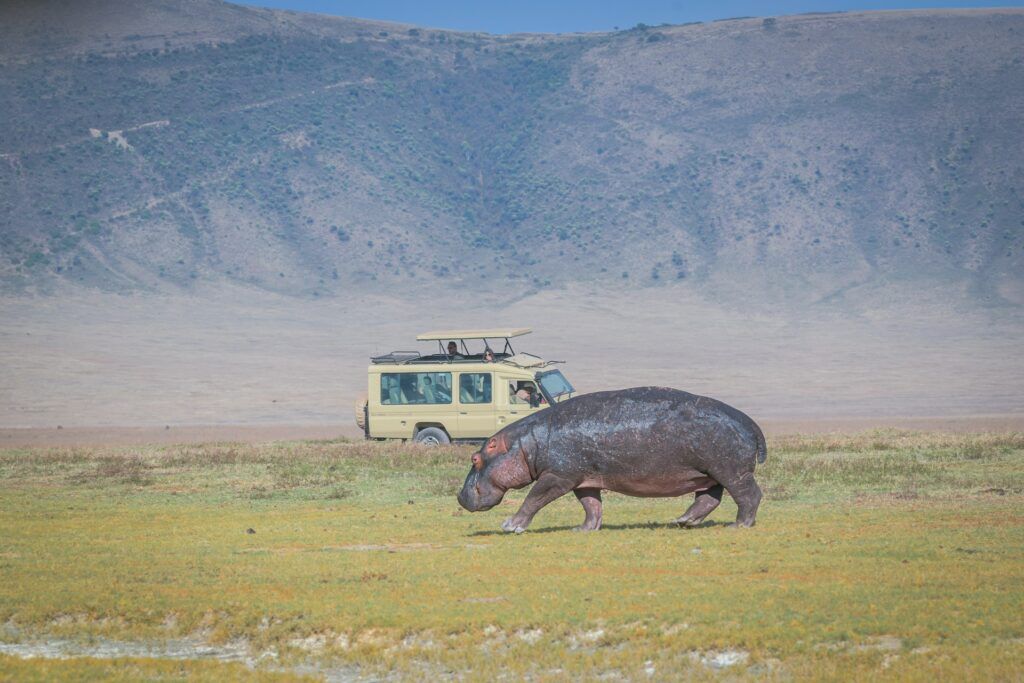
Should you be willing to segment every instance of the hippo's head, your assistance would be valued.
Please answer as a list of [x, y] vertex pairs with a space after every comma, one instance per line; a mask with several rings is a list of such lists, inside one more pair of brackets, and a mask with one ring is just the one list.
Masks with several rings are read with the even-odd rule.
[[507, 490], [521, 488], [532, 482], [522, 437], [514, 433], [503, 430], [488, 440], [483, 447], [472, 455], [472, 467], [458, 496], [459, 504], [467, 510], [473, 512], [489, 510], [500, 502]]

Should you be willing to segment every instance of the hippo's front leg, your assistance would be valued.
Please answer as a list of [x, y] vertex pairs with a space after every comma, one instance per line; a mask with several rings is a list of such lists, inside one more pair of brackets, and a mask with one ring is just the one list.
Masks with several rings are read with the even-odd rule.
[[574, 489], [577, 483], [550, 473], [543, 473], [538, 478], [517, 513], [503, 522], [502, 529], [508, 532], [521, 533], [526, 530], [536, 513], [547, 504]]

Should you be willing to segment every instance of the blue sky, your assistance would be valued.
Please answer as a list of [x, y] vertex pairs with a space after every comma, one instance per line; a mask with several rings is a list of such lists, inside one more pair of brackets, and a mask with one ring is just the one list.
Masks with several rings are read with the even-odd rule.
[[651, 24], [705, 21], [740, 16], [768, 16], [820, 11], [838, 11], [970, 7], [1023, 6], [1021, 2], [984, 2], [929, 0], [925, 1], [897, 0], [636, 0], [629, 1], [587, 0], [515, 0], [500, 2], [484, 0], [234, 0], [243, 4], [400, 22], [430, 27], [494, 33], [600, 31], [631, 27], [639, 23]]

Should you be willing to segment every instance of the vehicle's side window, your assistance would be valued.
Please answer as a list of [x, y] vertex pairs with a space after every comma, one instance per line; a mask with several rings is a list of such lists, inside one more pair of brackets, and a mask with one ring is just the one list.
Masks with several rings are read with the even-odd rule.
[[459, 390], [460, 402], [464, 404], [479, 404], [492, 402], [492, 377], [490, 373], [461, 373], [459, 381]]
[[536, 386], [535, 382], [527, 380], [509, 380], [509, 403], [513, 405], [529, 405], [532, 407], [538, 407], [543, 399]]
[[451, 373], [444, 372], [440, 373], [425, 372], [421, 373], [381, 373], [381, 404], [386, 405], [413, 404], [448, 404], [452, 402], [451, 393]]

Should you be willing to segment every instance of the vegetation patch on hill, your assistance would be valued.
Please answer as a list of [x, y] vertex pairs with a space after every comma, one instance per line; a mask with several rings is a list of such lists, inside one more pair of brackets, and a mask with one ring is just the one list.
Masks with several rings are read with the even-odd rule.
[[[110, 291], [178, 291], [206, 281], [229, 282], [308, 297], [358, 290], [388, 291], [458, 278], [484, 289], [541, 288], [583, 281], [630, 288], [686, 283], [783, 282], [815, 301], [859, 284], [897, 279], [967, 283], [983, 301], [1021, 301], [1024, 242], [1020, 188], [1023, 14], [1018, 9], [826, 14], [633, 29], [601, 34], [489, 36], [261, 10], [213, 1], [142, 3], [143, 13], [103, 13], [112, 3], [79, 3], [73, 10], [50, 1], [0, 7], [0, 95], [5, 115], [0, 152], [0, 292], [50, 291], [67, 283]], [[100, 20], [111, 27], [104, 37], [88, 33]]]

